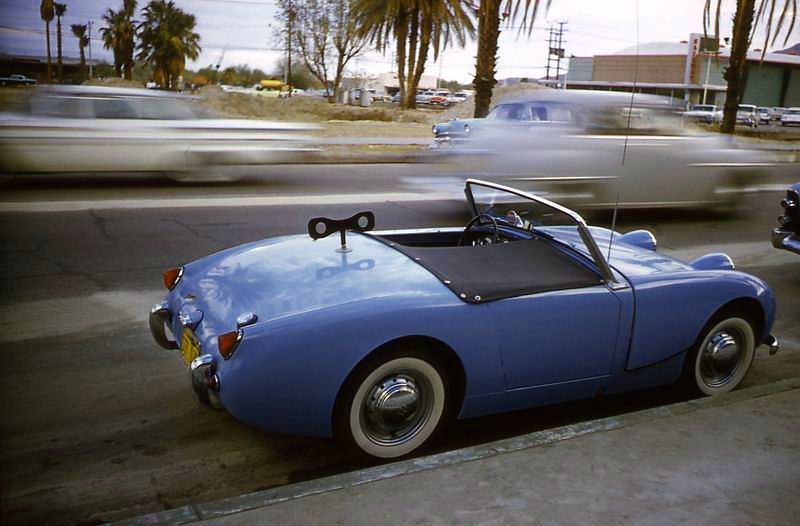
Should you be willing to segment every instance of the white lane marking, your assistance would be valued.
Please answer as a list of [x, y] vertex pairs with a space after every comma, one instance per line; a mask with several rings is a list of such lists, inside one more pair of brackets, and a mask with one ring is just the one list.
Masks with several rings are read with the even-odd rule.
[[409, 193], [396, 193], [313, 195], [256, 197], [223, 197], [219, 198], [201, 197], [187, 197], [163, 199], [121, 199], [99, 200], [59, 201], [7, 202], [0, 203], [0, 212], [64, 212], [93, 210], [183, 208], [199, 207], [203, 208], [226, 207], [311, 205], [339, 205], [363, 203], [427, 201], [454, 199], [464, 200], [460, 192]]

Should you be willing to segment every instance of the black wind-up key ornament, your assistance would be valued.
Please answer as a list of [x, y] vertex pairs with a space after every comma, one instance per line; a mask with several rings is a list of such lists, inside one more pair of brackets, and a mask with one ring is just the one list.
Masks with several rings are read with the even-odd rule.
[[340, 232], [341, 248], [336, 251], [343, 253], [352, 251], [346, 246], [346, 231], [366, 232], [373, 229], [375, 224], [375, 219], [374, 214], [370, 211], [362, 211], [346, 219], [339, 220], [322, 217], [313, 218], [308, 221], [308, 231], [309, 235], [313, 240], [324, 238], [336, 232]]

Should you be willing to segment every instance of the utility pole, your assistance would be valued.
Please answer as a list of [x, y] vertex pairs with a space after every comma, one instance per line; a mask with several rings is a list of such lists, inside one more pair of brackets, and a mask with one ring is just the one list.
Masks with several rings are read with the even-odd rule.
[[560, 62], [565, 56], [563, 45], [567, 42], [563, 40], [563, 36], [567, 31], [564, 27], [568, 22], [558, 22], [558, 30], [552, 24], [549, 28], [548, 45], [548, 53], [546, 69], [546, 79], [551, 80], [550, 71], [554, 65], [555, 71], [556, 87], [559, 87], [560, 69]]
[[292, 47], [291, 42], [292, 38], [293, 24], [295, 15], [292, 3], [290, 1], [289, 6], [287, 24], [287, 58], [284, 79], [284, 83], [287, 87], [289, 91], [287, 96], [291, 97], [292, 88], [291, 85], [292, 80], [291, 71], [291, 67], [292, 63], [291, 59]]
[[88, 43], [89, 51], [89, 80], [93, 79], [93, 71], [92, 48], [92, 29], [93, 21], [89, 20], [87, 24], [88, 26], [88, 35], [89, 45]]
[[546, 80], [550, 80], [550, 70], [552, 58], [552, 53], [554, 48], [555, 28], [551, 25], [548, 30], [549, 33], [548, 38], [548, 54], [546, 68]]
[[557, 32], [556, 74], [557, 82], [560, 78], [560, 62], [564, 57], [564, 51], [563, 44], [566, 42], [563, 40], [563, 36], [566, 31], [564, 27], [568, 22], [559, 22], [559, 28]]

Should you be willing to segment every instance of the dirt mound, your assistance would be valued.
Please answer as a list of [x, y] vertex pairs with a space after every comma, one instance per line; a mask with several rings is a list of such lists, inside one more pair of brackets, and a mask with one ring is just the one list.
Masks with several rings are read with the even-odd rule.
[[96, 79], [86, 80], [81, 85], [92, 86], [118, 87], [121, 88], [143, 88], [145, 87], [141, 82], [125, 80], [121, 78], [113, 77], [112, 78]]
[[217, 113], [227, 117], [295, 121], [305, 122], [346, 121], [422, 122], [428, 123], [427, 112], [417, 111], [405, 111], [390, 107], [374, 106], [365, 108], [353, 106], [331, 104], [321, 97], [298, 96], [287, 98], [280, 98], [248, 93], [226, 92], [217, 86], [209, 85], [199, 89], [196, 93], [204, 104]]
[[[552, 89], [542, 85], [530, 83], [522, 83], [512, 86], [504, 86], [496, 87], [493, 91], [492, 101], [492, 106], [511, 98], [515, 98], [522, 95], [526, 92], [544, 89]], [[435, 122], [445, 122], [457, 118], [464, 119], [473, 117], [475, 108], [474, 97], [470, 97], [469, 99], [450, 108], [437, 116], [438, 120]]]

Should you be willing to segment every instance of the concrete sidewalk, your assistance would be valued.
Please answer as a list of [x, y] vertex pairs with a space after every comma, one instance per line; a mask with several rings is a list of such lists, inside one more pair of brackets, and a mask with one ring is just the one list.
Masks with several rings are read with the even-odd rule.
[[718, 398], [696, 400], [526, 435], [489, 444], [340, 475], [133, 519], [128, 524], [178, 524], [207, 519], [205, 523], [228, 526], [256, 524], [315, 524], [372, 525], [382, 520], [416, 524], [727, 524], [798, 524], [800, 505], [800, 378], [737, 391]]

